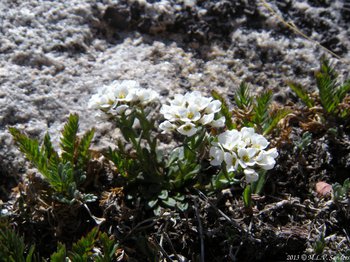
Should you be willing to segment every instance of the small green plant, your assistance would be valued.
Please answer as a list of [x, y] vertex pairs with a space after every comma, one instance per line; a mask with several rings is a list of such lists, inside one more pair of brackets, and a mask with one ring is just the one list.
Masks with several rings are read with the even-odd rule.
[[57, 251], [50, 256], [50, 261], [55, 262], [66, 262], [64, 261], [81, 262], [95, 261], [98, 262], [110, 262], [115, 261], [115, 254], [118, 247], [114, 240], [110, 239], [106, 233], [98, 232], [98, 228], [93, 228], [84, 238], [83, 236], [80, 240], [73, 244], [71, 251], [67, 251], [66, 246], [58, 242]]
[[318, 97], [312, 97], [306, 90], [303, 86], [297, 83], [291, 82], [287, 83], [290, 87], [306, 106], [310, 109], [319, 104], [323, 109], [324, 116], [331, 116], [339, 118], [344, 120], [350, 116], [350, 106], [344, 102], [346, 97], [347, 97], [350, 90], [350, 79], [348, 79], [343, 83], [339, 83], [338, 79], [338, 75], [334, 68], [327, 59], [323, 57], [320, 63], [320, 68], [315, 74], [316, 83], [318, 91]]
[[18, 234], [10, 227], [6, 221], [0, 221], [0, 253], [1, 261], [8, 262], [30, 262], [39, 261], [39, 260], [34, 253], [36, 247], [33, 245], [28, 248], [25, 245], [23, 237], [18, 236]]
[[333, 198], [335, 202], [338, 202], [343, 200], [347, 198], [347, 196], [350, 191], [350, 180], [348, 177], [343, 183], [342, 185], [338, 183], [336, 183], [332, 186], [333, 190]]
[[313, 247], [315, 254], [319, 255], [323, 253], [325, 246], [326, 248], [325, 233], [325, 226], [323, 225], [320, 230], [319, 235], [314, 244]]
[[90, 154], [89, 147], [95, 131], [92, 129], [88, 131], [79, 139], [77, 135], [79, 124], [78, 126], [79, 116], [74, 114], [69, 116], [68, 122], [65, 124], [60, 141], [60, 145], [62, 152], [60, 157], [53, 147], [49, 134], [45, 135], [43, 143], [39, 147], [39, 142], [35, 139], [30, 138], [15, 128], [10, 127], [9, 130], [21, 152], [23, 152], [27, 158], [38, 170], [43, 176], [53, 190], [55, 199], [64, 203], [72, 203], [77, 200], [88, 201], [94, 201], [95, 197], [90, 194], [83, 194], [79, 191], [79, 187], [86, 178], [86, 166], [90, 159]]
[[292, 112], [287, 109], [272, 109], [271, 103], [272, 95], [272, 91], [270, 90], [265, 91], [258, 95], [254, 96], [250, 93], [248, 84], [242, 82], [235, 94], [234, 99], [238, 109], [233, 109], [233, 113], [236, 118], [236, 122], [238, 126], [245, 127], [253, 127], [259, 133], [266, 135], [270, 134], [276, 127], [279, 121]]
[[[194, 188], [206, 190], [210, 193], [241, 181], [235, 178], [236, 173], [243, 174], [248, 184], [258, 181], [260, 173], [273, 168], [278, 153], [276, 149], [266, 150], [269, 143], [262, 135], [256, 134], [254, 128], [269, 132], [274, 128], [286, 112], [274, 115], [270, 112], [269, 105], [271, 98], [271, 92], [264, 93], [255, 100], [247, 92], [246, 85], [242, 84], [241, 91], [237, 96], [237, 103], [246, 110], [254, 111], [250, 118], [240, 118], [240, 131], [234, 129], [238, 126], [233, 120], [233, 116], [223, 98], [216, 92], [212, 92], [212, 97], [205, 97], [199, 91], [188, 92], [184, 95], [178, 94], [159, 110], [164, 119], [159, 125], [162, 134], [169, 133], [179, 137], [177, 145], [173, 147], [171, 151], [162, 149], [158, 139], [160, 135], [156, 126], [157, 114], [152, 114], [157, 103], [157, 97], [152, 90], [141, 88], [136, 81], [123, 81], [104, 88], [104, 92], [94, 95], [90, 102], [91, 107], [101, 109], [106, 116], [115, 122], [122, 135], [117, 148], [110, 150], [104, 155], [115, 164], [118, 172], [124, 180], [123, 188], [128, 199], [134, 204], [142, 202], [158, 215], [162, 207], [169, 208], [187, 209], [186, 194]], [[209, 166], [208, 156], [212, 166], [220, 166], [222, 170], [209, 176], [204, 172], [209, 169], [218, 170]], [[260, 190], [264, 182], [260, 181], [258, 186], [254, 186], [254, 190]], [[127, 149], [126, 143], [132, 144], [132, 148]], [[241, 127], [243, 125], [255, 126], [253, 128]]]

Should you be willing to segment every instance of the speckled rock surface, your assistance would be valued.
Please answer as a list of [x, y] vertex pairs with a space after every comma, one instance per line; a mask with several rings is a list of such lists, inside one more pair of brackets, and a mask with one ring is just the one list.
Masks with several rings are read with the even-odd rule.
[[101, 86], [117, 79], [133, 79], [139, 81], [143, 86], [159, 90], [164, 98], [186, 90], [201, 90], [206, 93], [215, 88], [230, 97], [237, 86], [244, 79], [256, 89], [272, 88], [282, 102], [288, 97], [286, 80], [292, 79], [312, 87], [312, 70], [318, 66], [318, 60], [324, 51], [312, 42], [297, 34], [281, 23], [278, 16], [294, 24], [309, 37], [335, 52], [343, 60], [333, 59], [341, 74], [346, 76], [350, 62], [350, 30], [348, 26], [350, 19], [350, 5], [344, 1], [316, 0], [300, 1], [294, 0], [268, 1], [268, 5], [277, 13], [271, 14], [262, 0], [213, 1], [189, 0], [178, 1], [134, 0], [113, 1], [109, 0], [95, 0], [47, 1], [31, 0], [25, 1], [1, 0], [0, 5], [0, 166], [3, 174], [18, 173], [23, 167], [23, 159], [15, 148], [7, 129], [8, 125], [15, 126], [26, 131], [31, 136], [40, 138], [47, 130], [56, 139], [69, 113], [76, 112], [81, 116], [81, 130], [94, 126], [98, 129], [94, 144], [105, 146], [109, 144], [111, 139], [106, 133], [110, 128], [109, 123], [97, 123], [92, 111], [87, 110], [88, 100]]

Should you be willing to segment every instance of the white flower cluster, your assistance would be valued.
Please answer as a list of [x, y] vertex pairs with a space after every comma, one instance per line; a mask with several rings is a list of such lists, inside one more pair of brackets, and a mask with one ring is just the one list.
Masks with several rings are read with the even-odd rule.
[[142, 88], [139, 83], [133, 80], [125, 80], [121, 81], [114, 81], [109, 85], [104, 87], [98, 91], [98, 93], [92, 96], [89, 102], [89, 108], [94, 108], [101, 109], [107, 111], [113, 109], [113, 113], [118, 114], [125, 112], [126, 108], [127, 110], [131, 104], [140, 104], [144, 106], [157, 100], [159, 96], [157, 92], [153, 90]]
[[217, 142], [212, 142], [212, 146], [210, 149], [211, 164], [215, 166], [221, 165], [224, 161], [228, 172], [236, 171], [240, 168], [243, 169], [247, 183], [258, 181], [259, 176], [255, 169], [260, 168], [268, 171], [273, 168], [276, 162], [275, 159], [278, 155], [276, 148], [272, 148], [268, 150], [264, 150], [268, 147], [269, 143], [264, 136], [255, 133], [254, 129], [252, 128], [243, 127], [240, 131], [236, 130], [228, 130], [218, 136]]
[[176, 130], [180, 133], [189, 137], [194, 135], [197, 131], [199, 126], [222, 127], [225, 125], [225, 117], [221, 117], [217, 119], [217, 114], [221, 109], [221, 102], [218, 100], [213, 100], [213, 98], [203, 97], [200, 92], [196, 91], [189, 92], [184, 95], [176, 94], [174, 98], [170, 103], [170, 105], [163, 105], [160, 111], [165, 117], [166, 121], [162, 122], [159, 127], [165, 132]]

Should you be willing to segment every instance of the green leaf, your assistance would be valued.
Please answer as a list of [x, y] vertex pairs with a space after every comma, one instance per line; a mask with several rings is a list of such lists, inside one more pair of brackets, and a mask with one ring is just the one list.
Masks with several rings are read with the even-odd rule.
[[170, 198], [168, 198], [164, 200], [162, 200], [162, 203], [166, 205], [167, 206], [172, 208], [176, 206], [177, 203], [175, 199], [168, 197]]
[[31, 139], [25, 135], [21, 133], [18, 129], [11, 127], [10, 126], [9, 130], [21, 152], [25, 154], [26, 158], [35, 166], [44, 177], [48, 177], [48, 171], [47, 166], [48, 164], [48, 160], [45, 155], [40, 150], [38, 141], [34, 139]]
[[252, 193], [256, 194], [260, 194], [265, 184], [266, 180], [266, 171], [264, 170], [259, 173], [259, 177], [257, 181], [252, 183], [251, 188]]
[[61, 243], [58, 243], [57, 250], [57, 251], [53, 253], [50, 257], [50, 261], [53, 262], [66, 262], [66, 256], [67, 254], [65, 245]]
[[249, 185], [247, 185], [244, 190], [243, 193], [243, 200], [245, 207], [250, 208], [252, 204], [251, 193], [252, 193], [251, 190], [251, 186]]
[[287, 82], [288, 85], [300, 99], [304, 102], [306, 106], [310, 108], [314, 106], [314, 102], [309, 96], [309, 95], [302, 85], [297, 83], [291, 82]]
[[267, 120], [264, 126], [263, 125], [264, 132], [263, 130], [263, 135], [267, 135], [271, 133], [275, 128], [279, 122], [281, 120], [289, 114], [292, 113], [292, 110], [286, 109], [279, 109], [279, 110], [270, 115]]
[[80, 141], [77, 152], [77, 168], [83, 170], [87, 169], [86, 168], [85, 166], [88, 161], [89, 161], [91, 157], [90, 150], [89, 152], [90, 145], [94, 135], [94, 129], [91, 129], [84, 134]]
[[269, 117], [268, 114], [270, 102], [271, 102], [272, 94], [271, 90], [266, 90], [268, 91], [265, 91], [258, 96], [256, 97], [256, 101], [253, 108], [254, 113], [253, 120], [254, 123], [259, 126], [262, 127]]
[[110, 239], [106, 233], [99, 233], [98, 239], [102, 246], [103, 252], [103, 256], [102, 254], [97, 256], [94, 258], [96, 262], [110, 262], [114, 261], [115, 253], [118, 247], [118, 245], [114, 240]]
[[236, 92], [234, 97], [236, 105], [241, 109], [245, 110], [252, 106], [253, 99], [252, 98], [249, 91], [249, 87], [247, 83], [243, 82], [242, 82]]
[[81, 238], [78, 242], [73, 244], [72, 249], [73, 250], [69, 252], [69, 258], [70, 258], [72, 262], [75, 262], [88, 261], [88, 257], [89, 259], [93, 253], [92, 250], [94, 247], [96, 242], [96, 238], [98, 233], [98, 228], [93, 228], [86, 236]]
[[327, 113], [334, 113], [337, 108], [338, 104], [341, 102], [339, 97], [337, 95], [337, 75], [335, 71], [326, 59], [322, 59], [320, 69], [319, 71], [315, 73], [316, 81], [319, 92], [320, 101]]
[[25, 245], [23, 237], [21, 237], [9, 226], [7, 222], [0, 221], [0, 257], [2, 261], [17, 262], [24, 262], [25, 260]]
[[65, 163], [66, 162], [70, 162], [74, 165], [75, 159], [76, 139], [79, 126], [78, 121], [79, 123], [79, 118], [77, 114], [71, 114], [68, 119], [67, 123], [66, 123], [62, 132], [62, 136], [60, 140], [60, 145], [62, 149], [62, 157]]
[[168, 191], [166, 190], [162, 190], [158, 196], [158, 198], [163, 199], [163, 200], [168, 198]]

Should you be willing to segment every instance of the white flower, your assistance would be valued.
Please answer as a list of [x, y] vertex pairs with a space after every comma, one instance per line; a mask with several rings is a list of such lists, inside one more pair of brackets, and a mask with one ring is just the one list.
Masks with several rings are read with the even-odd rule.
[[214, 120], [214, 115], [213, 113], [211, 114], [204, 114], [200, 120], [199, 122], [203, 125], [206, 125], [210, 123]]
[[177, 131], [183, 135], [185, 135], [189, 137], [194, 135], [197, 131], [197, 129], [193, 123], [187, 122], [189, 123], [186, 123], [180, 126], [177, 130]]
[[254, 166], [256, 163], [254, 159], [254, 157], [257, 153], [259, 151], [255, 148], [239, 148], [238, 151], [239, 163], [242, 168], [247, 168], [247, 166]]
[[105, 86], [98, 91], [98, 93], [93, 95], [89, 101], [88, 106], [90, 108], [99, 109], [97, 108], [107, 109], [111, 107], [115, 101], [114, 94], [114, 87], [110, 85], [111, 86]]
[[159, 99], [159, 95], [156, 91], [148, 89], [142, 88], [140, 88], [136, 90], [136, 94], [137, 98], [140, 102], [141, 104], [145, 105], [153, 102]]
[[229, 151], [233, 151], [238, 143], [239, 143], [241, 139], [241, 135], [239, 131], [235, 130], [227, 130], [219, 135], [218, 138], [218, 143], [222, 145], [225, 149]]
[[167, 121], [162, 122], [159, 126], [160, 129], [164, 131], [162, 133], [168, 132], [172, 131], [176, 129], [176, 125], [172, 124], [171, 122], [166, 120]]
[[238, 162], [239, 162], [236, 154], [233, 152], [227, 153], [229, 152], [225, 152], [224, 156], [227, 170], [229, 172], [236, 171], [238, 167]]
[[115, 97], [117, 101], [126, 102], [131, 102], [136, 100], [137, 98], [136, 91], [139, 87], [139, 86], [138, 82], [131, 80], [125, 80], [120, 83], [114, 82], [116, 85], [114, 92]]
[[250, 139], [251, 141], [251, 146], [258, 149], [258, 150], [262, 150], [266, 148], [269, 144], [269, 143], [264, 136], [257, 134], [253, 134]]
[[223, 127], [225, 126], [225, 117], [223, 116], [216, 120], [213, 120], [213, 121], [209, 123], [209, 125], [216, 128]]
[[210, 148], [209, 154], [211, 159], [210, 163], [212, 164], [210, 165], [216, 166], [221, 165], [221, 164], [224, 159], [224, 152], [221, 148], [214, 146]]
[[120, 106], [115, 106], [117, 107], [113, 108], [113, 112], [118, 115], [119, 115], [125, 112], [129, 107], [128, 105], [118, 105]]
[[246, 168], [245, 170], [244, 168], [245, 179], [246, 177], [246, 182], [249, 183], [255, 182], [259, 179], [259, 175], [258, 174], [255, 170], [250, 168]]
[[212, 98], [203, 97], [199, 92], [195, 91], [195, 93], [194, 91], [190, 97], [192, 99], [188, 100], [187, 99], [188, 104], [191, 104], [197, 108], [197, 110], [201, 111], [207, 108], [207, 107], [210, 103], [212, 99]]
[[198, 121], [201, 117], [201, 115], [200, 113], [195, 106], [189, 106], [189, 107], [182, 109], [179, 110], [179, 116], [181, 121], [186, 122], [194, 122]]
[[180, 107], [185, 107], [186, 100], [185, 99], [183, 95], [181, 94], [175, 94], [174, 98], [171, 102], [171, 104], [170, 102], [171, 106]]
[[177, 106], [175, 106], [163, 105], [161, 109], [160, 108], [160, 113], [163, 114], [166, 119], [173, 122], [174, 121], [178, 120], [180, 116], [179, 115], [179, 111], [181, 108]]
[[265, 170], [269, 170], [273, 168], [274, 167], [276, 163], [275, 159], [278, 155], [276, 148], [273, 148], [266, 151], [262, 150], [255, 159], [256, 162], [258, 166]]
[[255, 134], [254, 128], [248, 127], [243, 127], [240, 131], [242, 135], [242, 139], [248, 146], [251, 142], [251, 139]]
[[218, 100], [213, 100], [215, 101], [211, 101], [208, 105], [205, 110], [205, 113], [210, 114], [219, 112], [221, 108], [222, 102]]

